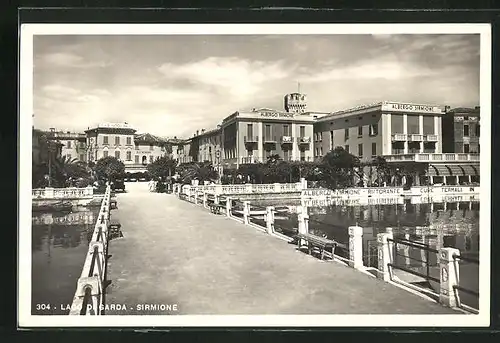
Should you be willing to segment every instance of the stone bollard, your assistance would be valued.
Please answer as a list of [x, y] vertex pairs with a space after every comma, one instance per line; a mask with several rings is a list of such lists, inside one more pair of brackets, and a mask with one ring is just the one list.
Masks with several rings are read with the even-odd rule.
[[266, 229], [268, 234], [272, 234], [274, 231], [274, 206], [269, 206], [267, 207], [266, 208]]
[[455, 260], [454, 256], [460, 256], [460, 250], [453, 248], [441, 248], [439, 256], [440, 272], [440, 293], [439, 300], [441, 304], [450, 307], [455, 307], [459, 305], [454, 286], [458, 286], [459, 282], [459, 265], [457, 260]]
[[243, 210], [243, 216], [244, 224], [249, 224], [250, 206], [250, 202], [248, 201], [244, 201], [243, 204], [244, 205]]
[[[307, 234], [308, 232], [308, 219], [309, 217], [307, 213], [307, 208], [302, 206], [297, 206], [298, 226], [298, 233]], [[297, 243], [299, 243], [299, 247], [300, 247], [307, 244], [306, 240], [301, 240]]]
[[204, 208], [208, 208], [207, 203], [208, 200], [208, 196], [206, 192], [203, 192], [203, 206]]
[[226, 215], [227, 217], [231, 217], [232, 200], [230, 197], [226, 197]]
[[363, 228], [358, 226], [351, 226], [348, 228], [349, 236], [349, 266], [358, 269], [363, 267], [363, 238], [362, 240], [363, 232]]
[[386, 281], [391, 281], [390, 268], [387, 263], [392, 263], [392, 252], [389, 247], [388, 239], [392, 239], [393, 237], [392, 233], [380, 233], [377, 235], [378, 251], [378, 270], [377, 277]]

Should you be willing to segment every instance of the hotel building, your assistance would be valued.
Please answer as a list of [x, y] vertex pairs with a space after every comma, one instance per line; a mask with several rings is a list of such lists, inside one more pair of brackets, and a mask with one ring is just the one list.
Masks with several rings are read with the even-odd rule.
[[478, 107], [473, 108], [463, 108], [447, 109], [446, 113], [443, 116], [443, 152], [448, 153], [480, 153], [480, 108]]
[[[459, 168], [464, 165], [470, 165], [479, 160], [479, 154], [467, 154], [443, 153], [442, 118], [444, 114], [444, 107], [429, 105], [392, 102], [385, 101], [340, 111], [318, 118], [314, 126], [314, 149], [316, 158], [320, 158], [329, 151], [339, 146], [343, 147], [349, 152], [359, 157], [362, 162], [367, 162], [376, 156], [382, 156], [389, 162], [405, 163], [409, 161], [430, 163], [428, 174], [431, 183], [458, 184], [472, 181], [472, 177], [475, 173], [472, 168]], [[416, 177], [415, 183], [420, 184], [420, 177]]]
[[314, 122], [318, 114], [311, 112], [306, 112], [306, 95], [294, 93], [285, 95], [285, 111], [281, 111], [267, 108], [255, 108], [250, 111], [237, 111], [223, 120], [221, 126], [221, 148], [222, 164], [224, 168], [237, 168], [242, 164], [250, 163], [265, 162], [269, 156], [278, 154], [285, 161], [313, 161], [312, 139]]
[[61, 156], [66, 158], [71, 161], [75, 159], [83, 162], [87, 161], [86, 139], [86, 135], [82, 133], [78, 133], [67, 131], [56, 131], [55, 128], [51, 128], [50, 131], [45, 133], [49, 140], [56, 141], [62, 144]]

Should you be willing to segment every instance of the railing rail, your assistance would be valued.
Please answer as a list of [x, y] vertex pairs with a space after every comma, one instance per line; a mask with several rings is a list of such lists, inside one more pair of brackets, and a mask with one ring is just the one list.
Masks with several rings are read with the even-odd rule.
[[77, 282], [77, 287], [70, 310], [69, 315], [104, 315], [104, 310], [103, 308], [105, 296], [104, 294], [106, 282], [107, 259], [108, 243], [108, 230], [110, 215], [110, 211], [111, 188], [109, 184], [106, 189], [96, 221], [86, 257], [80, 277]]
[[73, 187], [63, 188], [55, 188], [49, 187], [36, 189], [32, 189], [32, 199], [63, 199], [86, 198], [91, 198], [93, 195], [93, 186], [88, 186], [84, 188]]

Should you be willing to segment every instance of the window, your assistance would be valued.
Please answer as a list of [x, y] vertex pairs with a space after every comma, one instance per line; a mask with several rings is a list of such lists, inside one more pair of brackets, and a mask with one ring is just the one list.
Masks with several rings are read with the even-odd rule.
[[149, 163], [153, 163], [154, 161], [154, 157], [155, 156], [151, 155], [149, 157]]
[[139, 150], [139, 145], [137, 144], [135, 144], [135, 150]]
[[425, 115], [427, 116], [423, 116], [423, 134], [426, 135], [432, 135], [435, 133], [434, 124], [434, 118], [433, 116], [429, 116]]
[[480, 126], [478, 123], [476, 126], [476, 132], [475, 132], [477, 137], [480, 137]]
[[346, 152], [349, 152], [349, 145], [345, 145], [344, 149], [345, 149]]
[[464, 121], [468, 121], [469, 119], [469, 117], [468, 116], [464, 116]]
[[72, 159], [72, 155], [71, 154], [67, 154], [66, 157], [69, 161], [70, 160]]
[[154, 149], [154, 145], [152, 144], [150, 144], [150, 151], [153, 151]]
[[358, 129], [358, 137], [362, 136], [363, 134], [363, 126], [359, 126]]
[[402, 133], [404, 132], [403, 127], [403, 115], [399, 114], [391, 114], [391, 131], [393, 134], [396, 133]]
[[271, 137], [271, 125], [267, 124], [265, 126], [265, 137], [268, 139], [272, 138]]
[[334, 138], [333, 131], [330, 131], [330, 150], [333, 150], [333, 144]]
[[103, 136], [103, 144], [108, 144], [108, 136]]
[[126, 159], [127, 161], [131, 161], [131, 151], [127, 151], [126, 154]]
[[373, 144], [372, 142], [372, 156], [377, 156], [377, 149], [375, 141]]
[[304, 137], [305, 135], [305, 126], [300, 126], [299, 130], [300, 134], [300, 137]]
[[116, 159], [120, 159], [120, 151], [118, 150], [119, 151], [115, 151], [115, 157]]
[[378, 124], [374, 124], [369, 126], [369, 135], [372, 136], [377, 136], [378, 134]]
[[323, 156], [323, 150], [321, 145], [320, 150], [320, 156]]
[[132, 144], [131, 141], [131, 137], [127, 137], [126, 139], [126, 143], [127, 145], [131, 145]]
[[464, 153], [469, 153], [470, 151], [470, 145], [468, 144], [464, 144]]
[[139, 155], [135, 155], [135, 163], [138, 164], [139, 164]]
[[80, 154], [79, 157], [80, 161], [84, 161], [85, 157], [85, 155], [84, 154]]
[[407, 115], [407, 133], [410, 134], [419, 134], [419, 116], [417, 115]]
[[247, 135], [249, 139], [250, 137], [250, 140], [253, 136], [253, 124], [247, 124]]
[[[103, 157], [108, 157], [108, 151], [103, 151]], [[97, 151], [96, 154], [97, 156]]]
[[345, 128], [344, 133], [345, 131], [345, 140], [348, 140], [349, 138], [349, 128]]
[[249, 149], [248, 151], [247, 149], [247, 156], [249, 157], [253, 156], [253, 149]]
[[71, 141], [68, 141], [67, 144], [67, 148], [70, 149], [71, 149]]
[[468, 137], [469, 135], [469, 125], [464, 125], [464, 127], [463, 136]]
[[287, 125], [283, 125], [283, 134], [284, 136], [288, 136], [290, 135], [289, 132], [289, 126]]
[[85, 147], [85, 142], [80, 142], [80, 148], [84, 149]]
[[288, 161], [290, 157], [290, 151], [288, 150], [284, 150], [283, 153], [283, 157], [284, 161]]
[[120, 145], [120, 138], [121, 137], [117, 136], [115, 138], [115, 145]]
[[363, 144], [358, 144], [358, 156], [361, 157], [363, 156]]

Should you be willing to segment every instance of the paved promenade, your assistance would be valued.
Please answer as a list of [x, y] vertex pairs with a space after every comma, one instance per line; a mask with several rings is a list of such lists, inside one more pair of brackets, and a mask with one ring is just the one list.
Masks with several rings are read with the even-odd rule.
[[[377, 314], [457, 314], [451, 310], [406, 291], [335, 262], [325, 262], [295, 250], [295, 246], [221, 215], [217, 216], [199, 206], [178, 199], [175, 195], [150, 193], [146, 183], [127, 183], [127, 193], [117, 194], [118, 208], [112, 212], [112, 218], [120, 220], [124, 237], [110, 241], [109, 253], [113, 256], [109, 261], [108, 277], [111, 281], [106, 298], [106, 304], [125, 304], [128, 310], [108, 310], [106, 314]], [[137, 305], [142, 306], [146, 304], [177, 305], [177, 311], [138, 310]]]

